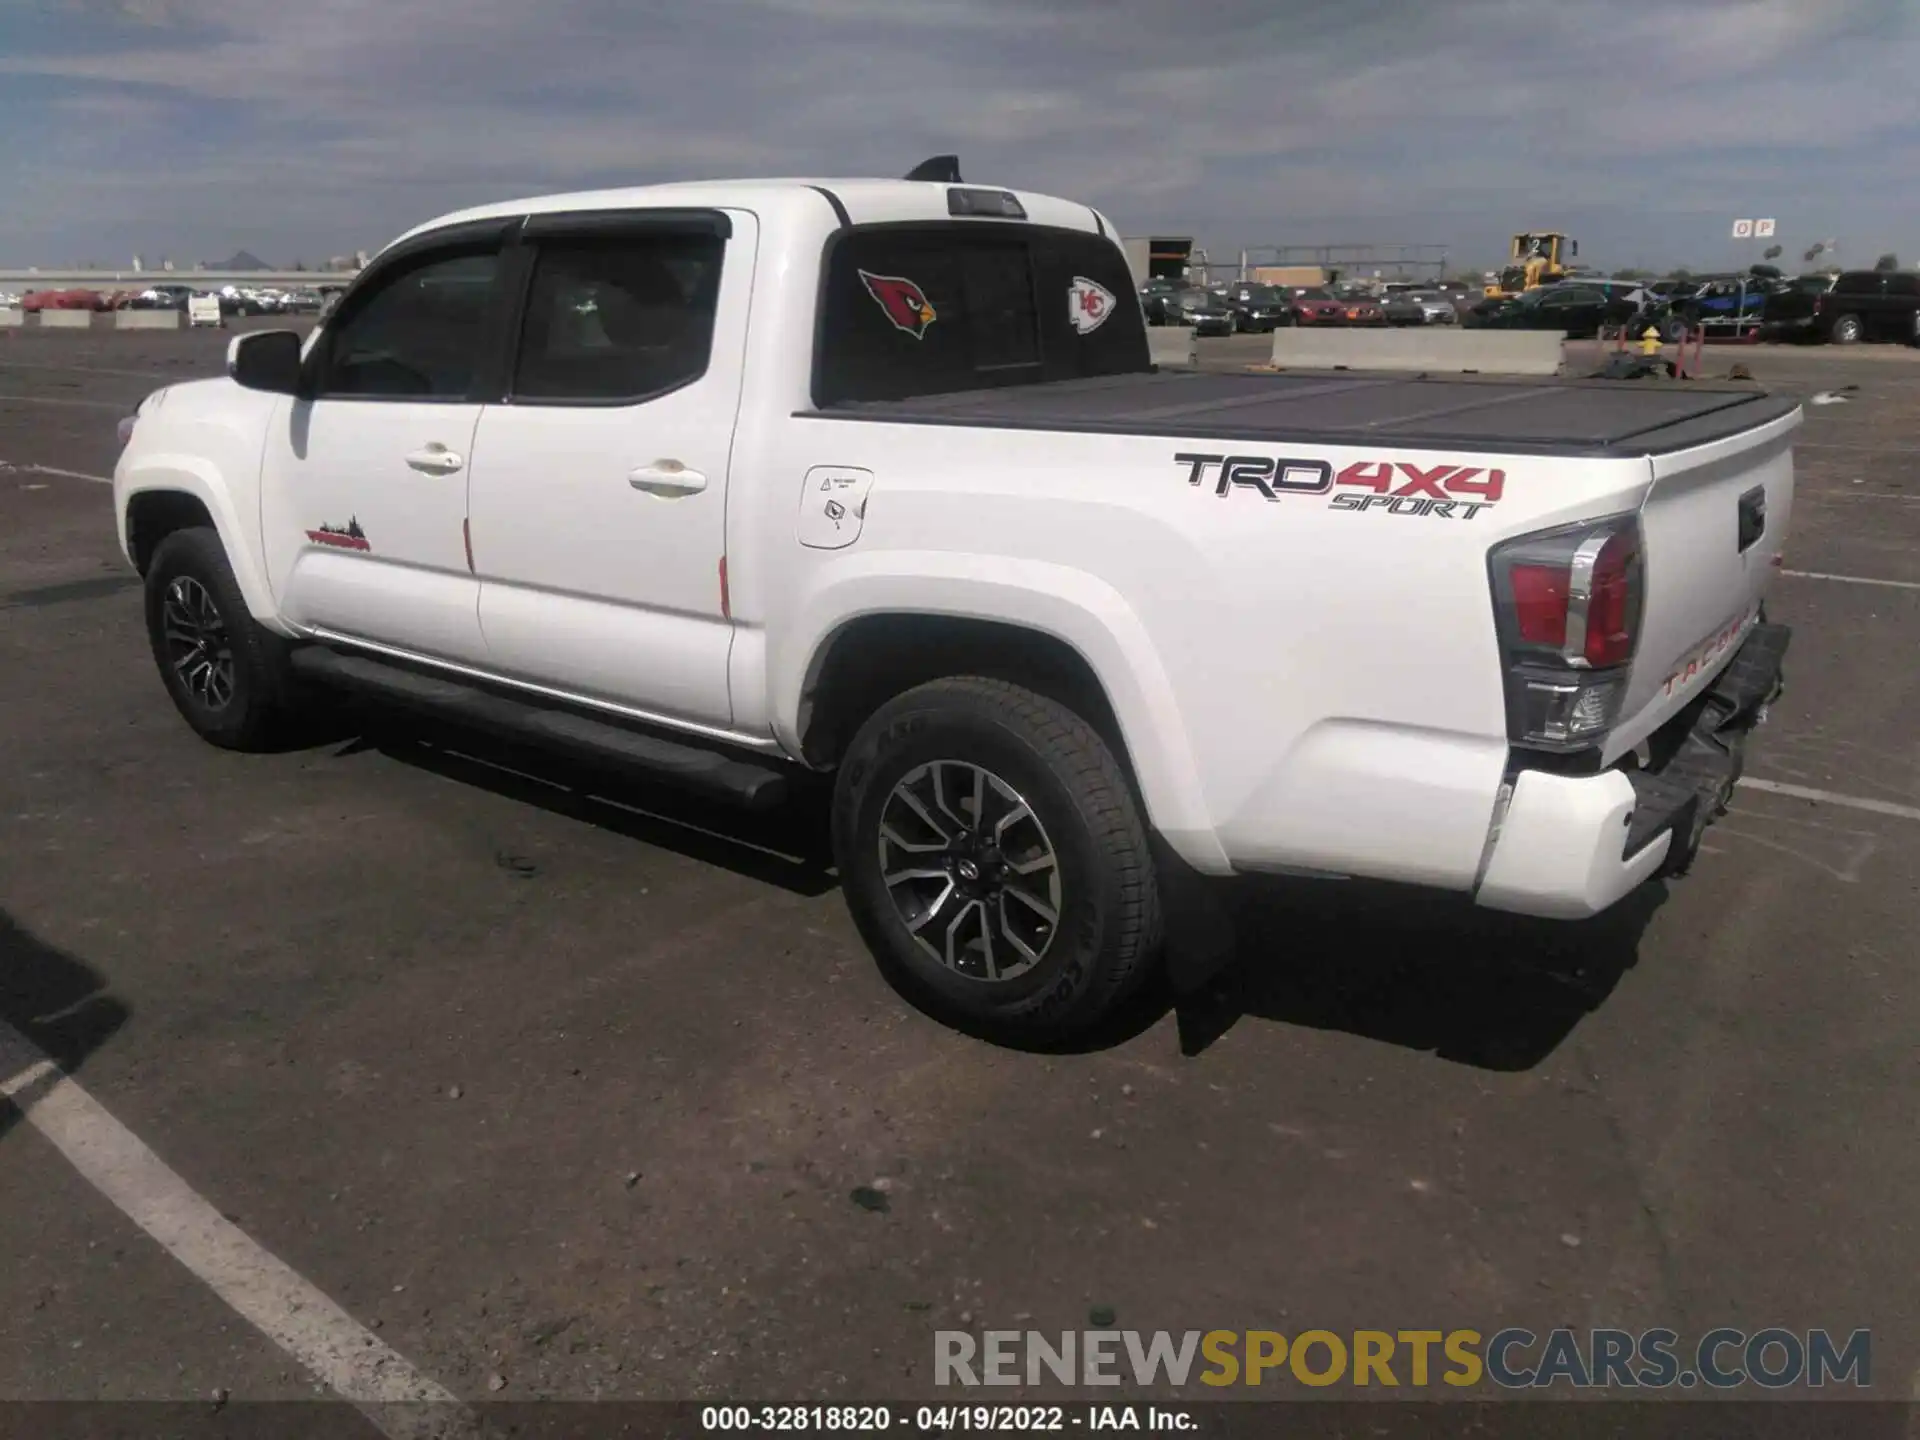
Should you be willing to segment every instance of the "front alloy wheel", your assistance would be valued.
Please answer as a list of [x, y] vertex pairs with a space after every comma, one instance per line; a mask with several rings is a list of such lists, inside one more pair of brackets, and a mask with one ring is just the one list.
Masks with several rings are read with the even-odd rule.
[[880, 874], [900, 920], [926, 955], [957, 975], [993, 982], [1017, 979], [1041, 963], [1056, 936], [1061, 909], [1060, 861], [1043, 825], [1020, 791], [981, 765], [955, 760], [937, 760], [913, 768], [895, 784], [881, 812], [878, 837]]
[[166, 591], [162, 607], [163, 634], [168, 661], [184, 690], [210, 711], [223, 711], [235, 695], [234, 656], [227, 625], [213, 596], [199, 580], [186, 574], [173, 578]]

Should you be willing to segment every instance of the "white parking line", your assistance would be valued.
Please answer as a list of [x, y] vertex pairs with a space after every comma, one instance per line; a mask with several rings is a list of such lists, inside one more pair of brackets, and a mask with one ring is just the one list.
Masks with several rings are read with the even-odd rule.
[[0, 461], [0, 474], [40, 474], [82, 480], [104, 484], [112, 484], [112, 477], [34, 464], [19, 464]]
[[1779, 573], [1786, 577], [1920, 591], [1920, 582], [1842, 575], [1819, 572], [1808, 572], [1783, 568]]
[[40, 364], [0, 358], [0, 371], [15, 370], [85, 374], [91, 375], [98, 374], [162, 381], [203, 378], [199, 376], [180, 376], [163, 372], [91, 366], [73, 366]]
[[1854, 500], [1860, 499], [1914, 502], [1920, 500], [1920, 493], [1912, 494], [1868, 491], [1862, 490], [1814, 490], [1804, 488], [1796, 492], [1796, 498], [1805, 498], [1823, 500], [1845, 499]]
[[1749, 789], [1905, 819], [1920, 821], [1920, 808], [1866, 797], [1854, 797], [1825, 790], [1743, 776], [1738, 783], [1738, 788]]
[[473, 1419], [451, 1392], [425, 1376], [282, 1261], [273, 1256], [223, 1216], [21, 1033], [0, 1021], [0, 1091], [95, 1189], [171, 1254], [227, 1304], [395, 1440], [454, 1434], [473, 1427]]
[[88, 408], [119, 411], [124, 414], [131, 411], [131, 402], [110, 402], [69, 398], [8, 394], [0, 394], [0, 403], [14, 403], [48, 405], [72, 408]]

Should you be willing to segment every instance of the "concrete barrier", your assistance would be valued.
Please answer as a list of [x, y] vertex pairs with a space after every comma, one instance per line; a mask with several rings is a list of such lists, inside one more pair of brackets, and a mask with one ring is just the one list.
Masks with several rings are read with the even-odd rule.
[[1192, 327], [1180, 326], [1149, 326], [1150, 360], [1156, 365], [1181, 367], [1193, 365], [1196, 357], [1195, 333]]
[[1560, 332], [1459, 329], [1452, 327], [1389, 328], [1385, 329], [1294, 327], [1274, 331], [1272, 361], [1275, 368], [1528, 375], [1553, 375], [1561, 372], [1564, 337]]
[[115, 311], [112, 318], [114, 328], [121, 330], [176, 330], [183, 327], [185, 316], [183, 311], [159, 309], [151, 310], [128, 310]]
[[0, 308], [0, 329], [25, 327], [28, 317], [24, 311], [16, 307]]
[[73, 329], [88, 329], [92, 327], [94, 318], [93, 312], [85, 310], [47, 309], [38, 312], [40, 327], [44, 329], [62, 328]]

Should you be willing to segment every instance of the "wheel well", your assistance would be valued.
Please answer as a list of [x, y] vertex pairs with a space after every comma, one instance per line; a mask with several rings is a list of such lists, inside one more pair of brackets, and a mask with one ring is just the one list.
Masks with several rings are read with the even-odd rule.
[[918, 685], [947, 675], [979, 675], [1020, 684], [1073, 709], [1104, 738], [1124, 767], [1129, 766], [1117, 719], [1096, 673], [1078, 650], [1053, 635], [1013, 624], [928, 614], [890, 614], [861, 617], [845, 626], [830, 639], [802, 696], [798, 719], [804, 759], [822, 768], [835, 765], [861, 724], [886, 701]]
[[167, 536], [182, 529], [215, 526], [211, 516], [201, 501], [191, 495], [176, 491], [146, 491], [133, 496], [128, 507], [128, 545], [131, 557], [139, 573], [145, 574], [156, 549]]

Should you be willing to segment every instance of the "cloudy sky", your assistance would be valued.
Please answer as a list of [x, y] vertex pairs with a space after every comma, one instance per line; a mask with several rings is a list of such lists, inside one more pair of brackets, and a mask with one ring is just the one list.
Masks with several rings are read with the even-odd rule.
[[0, 266], [222, 257], [243, 246], [278, 264], [377, 246], [412, 224], [469, 203], [592, 185], [713, 176], [899, 174], [930, 153], [958, 151], [967, 179], [1051, 191], [1102, 205], [1128, 233], [1193, 233], [1217, 255], [1243, 246], [1369, 241], [1446, 244], [1468, 266], [1493, 263], [1513, 229], [1561, 227], [1581, 238], [1583, 260], [1607, 266], [1730, 263], [1732, 217], [1773, 215], [1790, 250], [1837, 235], [1844, 260], [1867, 262], [1888, 248], [1920, 261], [1919, 3], [1911, 0], [537, 0], [0, 0]]

